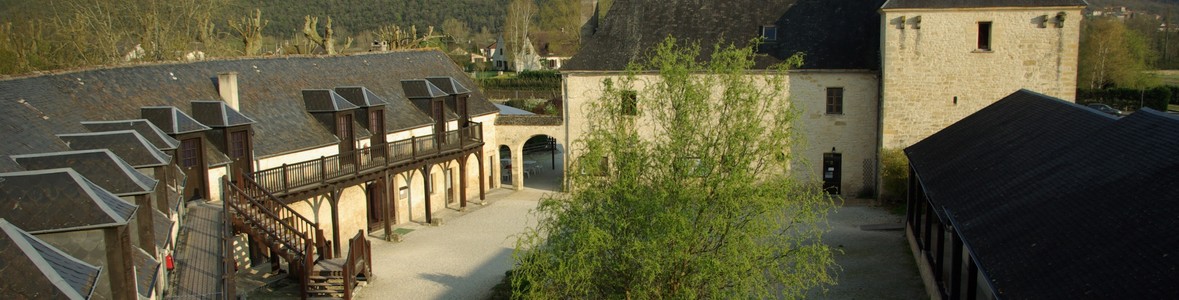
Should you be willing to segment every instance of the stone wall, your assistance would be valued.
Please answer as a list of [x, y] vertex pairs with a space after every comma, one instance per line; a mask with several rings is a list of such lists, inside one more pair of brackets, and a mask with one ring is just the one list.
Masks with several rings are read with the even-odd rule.
[[[883, 148], [906, 147], [1022, 88], [1068, 100], [1075, 97], [1080, 20], [1082, 16], [1080, 7], [1057, 8], [918, 9], [886, 10], [882, 12], [881, 33], [883, 100]], [[991, 51], [978, 49], [979, 22], [992, 22]], [[1061, 12], [1064, 18], [1063, 27], [1057, 25], [1056, 17]]]
[[[788, 99], [799, 112], [796, 125], [801, 129], [805, 141], [791, 151], [802, 151], [794, 155], [793, 168], [804, 172], [796, 172], [797, 178], [804, 180], [820, 180], [823, 155], [833, 150], [842, 154], [841, 189], [845, 196], [855, 196], [862, 191], [871, 191], [875, 185], [875, 178], [878, 113], [878, 78], [874, 72], [853, 70], [796, 70], [783, 77]], [[568, 141], [567, 161], [577, 157], [577, 142], [585, 132], [588, 123], [585, 116], [585, 105], [600, 98], [602, 91], [602, 81], [608, 77], [616, 81], [623, 76], [619, 73], [591, 72], [570, 72], [564, 74], [566, 130], [564, 141]], [[843, 114], [826, 114], [826, 90], [830, 87], [844, 87]], [[636, 88], [641, 90], [645, 84], [658, 79], [656, 75], [640, 75]]]

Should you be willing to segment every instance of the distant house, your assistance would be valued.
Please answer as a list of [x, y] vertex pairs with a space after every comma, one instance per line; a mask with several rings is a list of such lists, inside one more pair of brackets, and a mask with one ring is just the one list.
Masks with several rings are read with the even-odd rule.
[[1064, 100], [1022, 89], [993, 103], [905, 149], [910, 168], [906, 223], [908, 240], [931, 294], [939, 294], [944, 299], [1158, 299], [1179, 296], [1179, 286], [1168, 283], [1179, 281], [1179, 257], [1173, 253], [1179, 246], [1174, 230], [1179, 224], [1179, 205], [1170, 200], [1179, 198], [1179, 117], [1147, 109], [1120, 119]]
[[488, 59], [493, 65], [493, 70], [503, 71], [508, 70], [509, 65], [507, 59], [504, 40], [502, 35], [497, 38], [497, 41], [480, 49], [482, 55]]
[[548, 70], [556, 70], [561, 69], [563, 63], [571, 58], [576, 51], [578, 42], [563, 32], [536, 32], [531, 39], [537, 54], [541, 69]]

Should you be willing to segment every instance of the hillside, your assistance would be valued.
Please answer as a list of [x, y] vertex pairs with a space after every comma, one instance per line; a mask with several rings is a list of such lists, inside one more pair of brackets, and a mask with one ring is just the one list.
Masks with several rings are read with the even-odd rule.
[[344, 29], [348, 32], [359, 32], [373, 30], [380, 26], [392, 24], [408, 28], [412, 24], [424, 31], [427, 26], [434, 26], [438, 30], [446, 19], [451, 18], [465, 22], [472, 31], [476, 32], [484, 26], [491, 32], [498, 32], [503, 21], [508, 0], [343, 0], [321, 1], [243, 0], [233, 0], [232, 6], [238, 13], [229, 13], [229, 15], [242, 15], [255, 8], [261, 9], [265, 18], [270, 20], [270, 25], [265, 30], [265, 35], [279, 37], [290, 37], [302, 28], [305, 15], [332, 17], [334, 26], [337, 30]]

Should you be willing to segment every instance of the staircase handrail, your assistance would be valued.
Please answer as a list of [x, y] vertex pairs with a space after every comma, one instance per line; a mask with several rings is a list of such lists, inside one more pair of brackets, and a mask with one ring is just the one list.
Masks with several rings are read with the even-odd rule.
[[359, 230], [357, 234], [349, 240], [349, 248], [346, 260], [343, 266], [344, 294], [344, 299], [352, 299], [352, 289], [357, 283], [357, 264], [359, 259], [364, 259], [362, 267], [367, 280], [371, 275], [371, 247], [364, 235], [364, 230]]
[[309, 236], [313, 232], [320, 229], [317, 223], [311, 221], [280, 201], [279, 198], [274, 195], [256, 182], [247, 174], [243, 172], [241, 177], [243, 183], [253, 186], [260, 194], [265, 196], [264, 198], [271, 206], [276, 207], [291, 216], [295, 222], [299, 222], [302, 227], [306, 227], [307, 229], [303, 234], [304, 237]]
[[[285, 222], [271, 211], [267, 209], [260, 203], [251, 197], [234, 184], [228, 182], [227, 186], [237, 195], [239, 199], [244, 199], [246, 203], [251, 204], [259, 208], [260, 212], [268, 216], [283, 228], [301, 238], [301, 241], [311, 241], [307, 236], [293, 227]], [[241, 216], [253, 224], [265, 225], [262, 220], [257, 220], [254, 215], [246, 211], [235, 201], [231, 199], [227, 199], [226, 203]], [[307, 255], [299, 245], [292, 245], [279, 236], [278, 232], [273, 232], [264, 226], [260, 226], [263, 232], [275, 240], [285, 245], [294, 251], [303, 252], [299, 255]]]

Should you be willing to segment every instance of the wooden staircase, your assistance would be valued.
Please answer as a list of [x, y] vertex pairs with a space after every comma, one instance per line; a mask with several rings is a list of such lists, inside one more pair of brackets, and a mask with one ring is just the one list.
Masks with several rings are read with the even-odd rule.
[[234, 231], [244, 233], [256, 241], [262, 241], [270, 250], [270, 255], [280, 257], [287, 262], [291, 278], [299, 280], [303, 298], [330, 298], [351, 299], [353, 289], [360, 280], [368, 281], [371, 277], [371, 266], [370, 243], [366, 240], [362, 230], [349, 241], [349, 256], [332, 259], [331, 242], [326, 239], [323, 230], [315, 223], [305, 218], [283, 203], [247, 176], [243, 176], [235, 183], [223, 177], [223, 182], [227, 189], [225, 202], [228, 219], [232, 222]]

